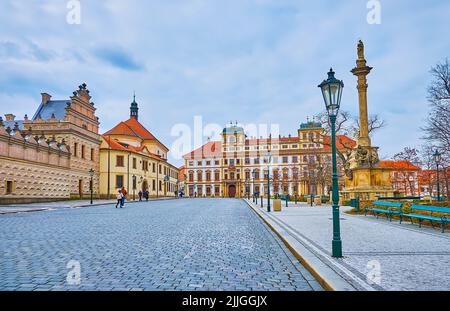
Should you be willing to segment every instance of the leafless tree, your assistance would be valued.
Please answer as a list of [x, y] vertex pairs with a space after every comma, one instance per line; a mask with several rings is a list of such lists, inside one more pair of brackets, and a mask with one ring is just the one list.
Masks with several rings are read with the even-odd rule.
[[[369, 116], [368, 124], [369, 130], [369, 134], [374, 132], [380, 129], [385, 127], [387, 124], [379, 115], [375, 114]], [[353, 134], [354, 139], [359, 137], [359, 128], [360, 130], [359, 117], [358, 119], [357, 117], [353, 119], [353, 124], [351, 129]]]
[[[356, 140], [359, 135], [359, 126], [357, 118], [353, 118], [348, 111], [341, 111], [337, 117], [336, 126], [336, 139], [341, 148], [338, 147], [337, 154], [341, 163], [339, 163], [343, 168], [347, 167], [346, 163], [347, 163], [354, 148], [354, 145], [341, 137], [344, 136], [350, 137]], [[315, 118], [322, 126], [325, 130], [320, 140], [312, 138], [311, 141], [315, 143], [321, 143], [327, 146], [331, 146], [331, 141], [324, 140], [325, 136], [331, 136], [331, 126], [328, 115], [325, 111], [315, 116]], [[369, 135], [373, 134], [376, 130], [383, 128], [386, 124], [377, 114], [369, 117]]]
[[407, 147], [405, 147], [402, 151], [394, 155], [394, 160], [405, 160], [410, 162], [415, 165], [421, 167], [422, 163], [420, 156], [420, 151], [415, 148]]
[[448, 155], [450, 152], [450, 64], [448, 59], [444, 59], [446, 60], [438, 64], [430, 70], [433, 79], [428, 89], [428, 98], [430, 105], [431, 111], [427, 120], [426, 126], [423, 129], [425, 133], [425, 139], [430, 140], [438, 145], [442, 151]]

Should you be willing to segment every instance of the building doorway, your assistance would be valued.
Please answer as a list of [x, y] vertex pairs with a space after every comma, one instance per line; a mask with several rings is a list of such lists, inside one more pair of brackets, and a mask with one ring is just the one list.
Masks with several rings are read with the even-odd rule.
[[148, 181], [146, 180], [144, 180], [142, 184], [142, 192], [144, 192], [148, 190]]
[[234, 185], [230, 185], [228, 191], [229, 197], [231, 198], [235, 198], [236, 196], [236, 186]]

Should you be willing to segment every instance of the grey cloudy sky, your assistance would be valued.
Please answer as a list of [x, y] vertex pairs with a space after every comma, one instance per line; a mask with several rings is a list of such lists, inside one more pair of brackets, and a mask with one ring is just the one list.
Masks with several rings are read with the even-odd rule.
[[369, 110], [385, 119], [389, 125], [374, 136], [374, 143], [381, 147], [381, 156], [391, 156], [404, 147], [419, 145], [421, 134], [419, 129], [427, 115], [426, 89], [430, 78], [428, 71], [433, 65], [449, 56], [450, 2], [443, 0], [414, 1], [400, 0], [382, 1], [382, 21], [380, 25], [368, 25], [366, 18], [368, 11], [365, 0], [328, 1], [214, 0], [154, 1], [82, 0], [81, 25], [71, 25], [66, 22], [67, 1], [59, 0], [22, 1], [0, 0], [0, 103], [3, 113], [11, 112], [22, 118], [25, 113], [32, 115], [40, 101], [40, 92], [47, 91], [57, 99], [68, 98], [80, 83], [86, 82], [90, 88], [104, 132], [129, 115], [129, 105], [135, 90], [140, 108], [140, 120], [169, 147], [174, 140], [170, 133], [174, 124], [185, 123], [192, 126], [194, 115], [202, 115], [204, 123], [216, 123], [224, 125], [232, 119], [244, 123], [279, 123], [282, 135], [295, 134], [301, 122], [324, 109], [318, 85], [326, 76], [331, 65], [346, 85], [342, 104], [344, 109], [356, 113], [357, 103], [356, 80], [350, 73], [355, 64], [357, 39], [365, 40], [367, 63], [375, 68], [369, 78]]

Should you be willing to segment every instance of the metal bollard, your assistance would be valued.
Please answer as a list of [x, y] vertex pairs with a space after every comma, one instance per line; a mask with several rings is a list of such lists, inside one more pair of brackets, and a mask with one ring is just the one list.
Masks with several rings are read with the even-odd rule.
[[263, 195], [261, 198], [261, 208], [265, 207], [264, 206], [263, 202], [264, 200], [263, 199]]

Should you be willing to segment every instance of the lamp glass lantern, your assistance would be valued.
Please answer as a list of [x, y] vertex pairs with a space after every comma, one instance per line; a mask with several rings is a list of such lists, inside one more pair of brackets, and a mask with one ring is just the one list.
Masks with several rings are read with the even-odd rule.
[[442, 154], [436, 149], [433, 155], [434, 160], [436, 164], [439, 164], [441, 161]]
[[340, 108], [340, 104], [342, 96], [344, 85], [343, 81], [335, 78], [335, 73], [332, 68], [328, 73], [328, 79], [323, 81], [319, 86], [321, 89], [327, 111], [330, 116], [336, 117], [338, 114]]

